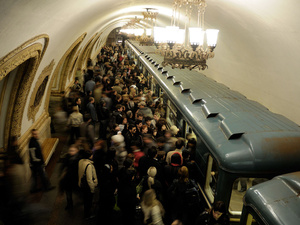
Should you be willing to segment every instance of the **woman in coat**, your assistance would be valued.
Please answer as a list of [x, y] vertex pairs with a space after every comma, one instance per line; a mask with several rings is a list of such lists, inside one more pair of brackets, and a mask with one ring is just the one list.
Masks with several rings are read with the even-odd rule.
[[83, 157], [84, 158], [79, 161], [78, 170], [78, 175], [79, 179], [78, 184], [82, 191], [84, 200], [84, 217], [88, 219], [91, 215], [90, 216], [92, 206], [93, 196], [95, 192], [95, 190], [98, 184], [98, 182], [95, 168], [93, 164], [92, 157], [92, 151], [90, 150], [84, 150], [86, 151], [83, 153]]

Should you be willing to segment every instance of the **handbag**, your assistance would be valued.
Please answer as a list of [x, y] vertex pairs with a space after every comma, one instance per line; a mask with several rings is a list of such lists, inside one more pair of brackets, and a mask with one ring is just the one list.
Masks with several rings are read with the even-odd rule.
[[136, 187], [136, 192], [137, 194], [141, 194], [143, 188], [144, 176]]
[[84, 173], [81, 179], [81, 183], [80, 188], [84, 190], [86, 190], [90, 189], [89, 185], [88, 184], [86, 176], [86, 172], [87, 168], [90, 164], [88, 164], [85, 169]]

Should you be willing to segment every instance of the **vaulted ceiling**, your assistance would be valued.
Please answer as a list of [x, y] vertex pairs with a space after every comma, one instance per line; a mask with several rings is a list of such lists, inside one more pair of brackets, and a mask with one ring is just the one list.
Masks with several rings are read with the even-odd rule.
[[[282, 114], [300, 124], [300, 102], [298, 98], [300, 94], [300, 85], [298, 61], [300, 60], [300, 35], [299, 31], [300, 23], [298, 12], [300, 5], [300, 0], [207, 0], [208, 5], [205, 15], [205, 28], [216, 28], [220, 30], [218, 44], [215, 53], [215, 58], [208, 61], [209, 69], [203, 72], [208, 76], [261, 103], [273, 111]], [[50, 63], [53, 59], [57, 62], [75, 40], [83, 34], [88, 33], [82, 44], [84, 45], [93, 35], [102, 33], [103, 41], [114, 28], [120, 27], [128, 22], [130, 18], [141, 17], [146, 8], [156, 8], [159, 12], [157, 24], [162, 26], [170, 24], [172, 0], [43, 0], [0, 0], [0, 59], [31, 38], [41, 34], [47, 34], [49, 38], [49, 45], [40, 66], [40, 70]], [[198, 20], [194, 16], [192, 20]]]

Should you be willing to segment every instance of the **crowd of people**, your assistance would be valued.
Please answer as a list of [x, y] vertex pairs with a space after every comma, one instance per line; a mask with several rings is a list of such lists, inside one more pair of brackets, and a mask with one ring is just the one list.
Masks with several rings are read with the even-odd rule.
[[[195, 155], [196, 147], [196, 137], [192, 135], [184, 135], [189, 138], [181, 137], [182, 132], [174, 125], [168, 124], [166, 118], [166, 109], [161, 98], [152, 93], [149, 87], [149, 81], [141, 72], [127, 50], [120, 46], [104, 46], [94, 62], [89, 59], [87, 63], [87, 70], [77, 72], [74, 84], [70, 93], [62, 99], [61, 110], [56, 111], [51, 129], [61, 131], [66, 129], [69, 135], [68, 144], [68, 151], [61, 160], [59, 186], [60, 193], [65, 193], [67, 203], [65, 209], [71, 212], [75, 206], [73, 193], [80, 193], [83, 199], [84, 211], [84, 218], [89, 220], [93, 217], [97, 224], [113, 224], [116, 211], [121, 217], [123, 225], [151, 224], [156, 225], [170, 224], [174, 225], [229, 224], [227, 213], [223, 202], [216, 202], [211, 210], [204, 211], [204, 205], [200, 198], [198, 186], [195, 181], [196, 175]], [[32, 129], [28, 148], [32, 178], [31, 193], [54, 190], [45, 171], [45, 165], [37, 129]], [[11, 190], [27, 190], [19, 186], [26, 177], [20, 177], [11, 176], [16, 183], [10, 181], [1, 186], [1, 193], [5, 193], [8, 189], [13, 195], [2, 195], [6, 198], [0, 205], [2, 212], [0, 221], [22, 221], [24, 225], [31, 222], [22, 211], [23, 194]], [[24, 171], [19, 153], [16, 136], [10, 143], [8, 158], [7, 174], [21, 174], [15, 170]], [[39, 188], [39, 177], [43, 188]], [[19, 216], [13, 216], [14, 212]]]
[[[221, 201], [209, 212], [200, 214], [204, 209], [198, 194], [198, 187], [194, 181], [195, 171], [195, 160], [196, 138], [192, 136], [188, 139], [180, 137], [178, 128], [174, 125], [168, 129], [166, 118], [166, 110], [162, 101], [149, 90], [149, 83], [127, 51], [121, 46], [104, 46], [94, 62], [89, 59], [87, 63], [87, 70], [78, 71], [72, 90], [68, 98], [64, 98], [62, 107], [69, 115], [67, 123], [70, 130], [69, 151], [63, 161], [61, 170], [63, 175], [60, 184], [61, 190], [66, 192], [67, 202], [66, 210], [73, 209], [72, 192], [80, 186], [84, 200], [84, 218], [90, 218], [93, 210], [99, 223], [110, 224], [114, 210], [121, 210], [123, 224], [128, 225], [140, 220], [145, 224], [217, 224], [229, 224], [224, 205]], [[92, 202], [98, 202], [94, 208]]]

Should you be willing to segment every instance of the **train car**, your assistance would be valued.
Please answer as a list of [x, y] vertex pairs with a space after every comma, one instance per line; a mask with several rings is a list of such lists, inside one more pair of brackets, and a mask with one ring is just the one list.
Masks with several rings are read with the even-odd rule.
[[193, 133], [197, 139], [196, 162], [199, 171], [198, 180], [203, 197], [209, 208], [215, 200], [221, 200], [225, 202], [231, 217], [231, 221], [239, 221], [242, 212], [243, 204], [242, 200], [246, 190], [252, 186], [270, 179], [278, 175], [300, 170], [300, 129], [298, 125], [283, 116], [270, 112], [267, 108], [256, 102], [248, 99], [241, 94], [209, 78], [197, 71], [174, 69], [168, 66], [162, 68], [163, 57], [156, 53], [156, 46], [141, 46], [135, 41], [131, 41], [126, 43], [132, 54], [134, 54], [141, 69], [147, 76], [156, 93], [160, 96], [166, 108], [166, 118], [170, 124], [174, 124], [181, 130], [184, 137], [187, 132]]
[[300, 224], [300, 171], [292, 173], [278, 176], [269, 181], [263, 183], [250, 188], [247, 191], [244, 197], [244, 204], [243, 211], [241, 219], [241, 224], [254, 225], [258, 224], [261, 225], [291, 225]]

